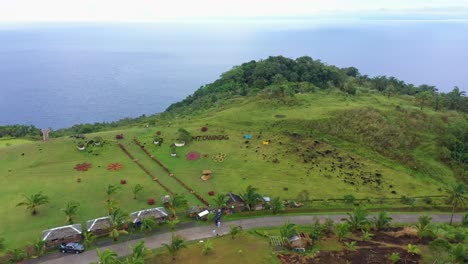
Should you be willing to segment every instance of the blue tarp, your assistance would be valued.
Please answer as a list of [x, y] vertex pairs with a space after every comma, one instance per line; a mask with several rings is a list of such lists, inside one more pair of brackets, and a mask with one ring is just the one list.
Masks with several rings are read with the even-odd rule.
[[250, 139], [253, 137], [249, 134], [245, 134], [244, 137], [246, 139]]

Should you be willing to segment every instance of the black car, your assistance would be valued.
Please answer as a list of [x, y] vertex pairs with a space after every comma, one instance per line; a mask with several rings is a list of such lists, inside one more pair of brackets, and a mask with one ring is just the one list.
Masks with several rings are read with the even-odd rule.
[[59, 248], [60, 252], [65, 253], [73, 253], [77, 254], [81, 253], [85, 250], [83, 245], [82, 245], [78, 243], [64, 243], [59, 246]]

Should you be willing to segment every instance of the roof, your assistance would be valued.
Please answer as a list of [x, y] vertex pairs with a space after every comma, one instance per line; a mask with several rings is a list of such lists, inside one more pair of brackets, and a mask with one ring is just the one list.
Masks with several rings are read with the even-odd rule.
[[294, 241], [300, 240], [302, 238], [298, 235], [295, 235], [293, 236], [289, 238], [288, 237], [289, 242], [293, 242]]
[[202, 217], [209, 214], [209, 211], [207, 210], [205, 210], [201, 212], [197, 215], [200, 217]]
[[270, 202], [271, 200], [271, 198], [269, 197], [262, 197], [265, 202]]
[[191, 214], [194, 213], [198, 213], [202, 211], [203, 211], [203, 209], [197, 206], [193, 206], [187, 210], [187, 213]]
[[81, 224], [72, 224], [74, 225], [70, 225], [58, 227], [42, 231], [42, 240], [44, 241], [49, 240], [49, 241], [57, 239], [67, 238], [68, 237], [72, 237], [76, 235], [81, 235], [82, 231], [82, 227]]
[[204, 170], [203, 169], [202, 174], [210, 174], [213, 172], [210, 170]]
[[168, 216], [164, 208], [163, 207], [159, 207], [157, 208], [153, 208], [139, 211], [131, 213], [130, 215], [130, 219], [131, 217], [133, 223], [135, 223], [140, 221], [143, 219], [150, 217], [159, 218], [166, 217]]
[[111, 227], [111, 223], [109, 215], [105, 217], [98, 218], [91, 220], [87, 221], [86, 225], [87, 227], [87, 231], [89, 232], [94, 230], [107, 229]]
[[232, 193], [228, 193], [227, 195], [229, 198], [227, 202], [227, 203], [232, 202], [244, 202], [242, 198], [241, 197], [237, 195]]

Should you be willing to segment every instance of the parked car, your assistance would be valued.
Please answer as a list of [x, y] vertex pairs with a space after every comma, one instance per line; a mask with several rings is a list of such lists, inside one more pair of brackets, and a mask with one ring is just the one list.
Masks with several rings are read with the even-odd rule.
[[85, 249], [83, 245], [78, 243], [64, 243], [59, 246], [59, 248], [60, 252], [65, 253], [73, 253], [77, 254], [82, 253]]

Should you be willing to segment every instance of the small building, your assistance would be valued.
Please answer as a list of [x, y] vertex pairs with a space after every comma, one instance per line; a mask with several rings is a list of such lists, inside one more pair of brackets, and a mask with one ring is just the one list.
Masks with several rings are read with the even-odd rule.
[[93, 233], [94, 235], [98, 236], [102, 236], [106, 235], [110, 233], [112, 224], [111, 225], [111, 220], [109, 216], [105, 217], [102, 217], [87, 221], [86, 226], [87, 224], [87, 232]]
[[262, 199], [256, 204], [255, 209], [256, 210], [261, 210], [265, 209], [270, 202], [271, 201], [270, 197], [262, 197]]
[[155, 222], [161, 223], [165, 222], [168, 216], [168, 215], [164, 208], [162, 207], [157, 207], [159, 208], [155, 208], [147, 209], [131, 213], [130, 216], [132, 223], [136, 224], [141, 223], [142, 220], [146, 218], [155, 218], [153, 219], [157, 221]]
[[246, 209], [246, 205], [244, 201], [241, 197], [237, 195], [232, 193], [227, 193], [228, 199], [226, 203], [226, 209], [230, 210], [232, 212], [240, 212]]
[[63, 243], [76, 242], [80, 242], [82, 239], [82, 224], [74, 224], [72, 225], [62, 226], [42, 231], [42, 239], [46, 244], [47, 247], [53, 247], [59, 245]]
[[312, 241], [309, 235], [305, 233], [301, 232], [289, 238], [288, 237], [288, 242], [289, 246], [291, 249], [300, 248], [300, 249], [305, 248], [309, 245], [312, 245]]

